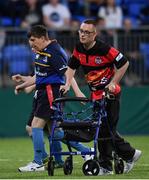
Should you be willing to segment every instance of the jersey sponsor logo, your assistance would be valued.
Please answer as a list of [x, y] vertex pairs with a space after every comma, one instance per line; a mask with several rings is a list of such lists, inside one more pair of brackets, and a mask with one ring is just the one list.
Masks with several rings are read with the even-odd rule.
[[42, 60], [46, 63], [47, 63], [48, 59], [47, 61], [47, 56]]
[[39, 76], [46, 77], [47, 75], [47, 73], [43, 73], [41, 72], [35, 71], [35, 74]]
[[122, 52], [121, 54], [120, 52], [116, 58], [117, 63], [123, 56]]
[[36, 55], [35, 59], [39, 59], [39, 56], [41, 55], [37, 54]]
[[106, 84], [108, 82], [108, 78], [104, 77], [103, 77], [100, 82], [100, 84]]
[[67, 68], [67, 67], [68, 66], [64, 65], [60, 68], [59, 69], [60, 71]]
[[96, 65], [97, 64], [101, 64], [102, 62], [101, 58], [100, 57], [96, 57], [95, 60]]
[[47, 72], [42, 73], [44, 72], [40, 72], [40, 67], [36, 67], [35, 70], [35, 74], [39, 76], [46, 77], [47, 76]]
[[34, 98], [37, 99], [37, 95], [38, 91], [37, 89], [34, 94]]

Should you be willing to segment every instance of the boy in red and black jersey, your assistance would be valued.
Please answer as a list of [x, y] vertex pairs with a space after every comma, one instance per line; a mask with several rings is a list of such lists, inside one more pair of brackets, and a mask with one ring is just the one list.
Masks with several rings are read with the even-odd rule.
[[69, 67], [72, 69], [76, 69], [81, 65], [85, 74], [85, 77], [88, 84], [91, 90], [92, 91], [97, 93], [102, 94], [104, 88], [109, 84], [111, 80], [114, 75], [115, 70], [114, 66], [118, 69], [122, 67], [126, 62], [127, 64], [127, 59], [119, 51], [112, 47], [111, 47], [102, 41], [98, 40], [96, 40], [96, 42], [94, 46], [90, 49], [89, 50], [85, 49], [82, 43], [77, 44], [76, 48], [74, 49], [73, 54], [69, 62]]
[[[69, 90], [72, 78], [74, 76], [76, 69], [80, 66], [83, 68], [85, 75], [86, 80], [89, 86], [91, 91], [91, 98], [97, 100], [101, 99], [104, 89], [107, 88], [109, 92], [114, 93], [118, 84], [125, 73], [128, 67], [129, 63], [128, 61], [121, 52], [114, 48], [101, 41], [96, 39], [97, 34], [96, 31], [96, 23], [92, 20], [87, 20], [82, 23], [80, 27], [79, 34], [80, 43], [75, 46], [72, 56], [69, 62], [69, 66], [66, 72], [66, 82], [65, 86], [61, 87], [65, 90], [65, 92]], [[141, 155], [141, 151], [134, 148], [119, 135], [116, 129], [119, 117], [120, 103], [119, 98], [120, 100], [120, 91], [116, 96], [114, 100], [106, 99], [107, 121], [103, 121], [100, 128], [100, 132], [99, 136], [104, 140], [98, 142], [99, 156], [100, 170], [99, 175], [112, 174], [112, 162], [111, 164], [112, 157], [113, 145], [111, 139], [108, 137], [111, 137], [111, 134], [107, 126], [107, 122], [111, 130], [114, 137], [116, 151], [121, 158], [126, 161], [124, 169], [124, 172], [127, 173], [133, 168], [134, 164], [139, 158]]]

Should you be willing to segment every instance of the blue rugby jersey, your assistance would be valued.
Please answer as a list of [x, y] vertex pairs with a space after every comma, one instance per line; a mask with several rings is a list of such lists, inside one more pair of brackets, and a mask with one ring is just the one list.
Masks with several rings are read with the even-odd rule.
[[63, 48], [55, 41], [52, 41], [44, 50], [36, 53], [35, 62], [35, 69], [36, 81], [36, 85], [37, 89], [40, 85], [55, 84], [65, 84], [65, 78], [64, 74], [67, 69], [68, 56], [67, 55]]

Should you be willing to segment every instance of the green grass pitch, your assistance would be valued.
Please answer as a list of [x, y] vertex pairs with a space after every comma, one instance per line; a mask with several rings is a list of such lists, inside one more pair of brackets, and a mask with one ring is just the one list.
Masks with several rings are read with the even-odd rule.
[[[28, 138], [14, 138], [8, 139], [6, 138], [0, 139], [0, 179], [148, 179], [149, 177], [149, 137], [147, 136], [127, 136], [126, 139], [127, 140], [135, 147], [141, 150], [142, 150], [142, 155], [140, 159], [137, 163], [134, 168], [130, 173], [126, 174], [119, 175], [101, 176], [91, 176], [87, 177], [83, 175], [82, 171], [83, 159], [79, 156], [74, 156], [74, 162], [73, 160], [74, 168], [72, 174], [68, 176], [64, 175], [63, 169], [55, 169], [54, 174], [54, 176], [50, 177], [48, 175], [46, 171], [44, 172], [35, 172], [21, 173], [17, 171], [18, 167], [26, 165], [26, 164], [32, 160], [33, 156], [33, 149], [31, 140]], [[46, 146], [47, 150], [48, 150], [48, 145]], [[47, 140], [45, 144], [48, 144]], [[89, 145], [91, 146], [91, 142]]]

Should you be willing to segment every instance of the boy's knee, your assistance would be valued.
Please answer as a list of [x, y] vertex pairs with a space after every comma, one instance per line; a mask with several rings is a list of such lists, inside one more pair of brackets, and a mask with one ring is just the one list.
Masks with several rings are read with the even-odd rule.
[[63, 138], [64, 136], [64, 131], [61, 129], [56, 129], [54, 133], [54, 137], [57, 138]]
[[32, 136], [32, 127], [27, 125], [26, 126], [26, 130], [29, 136]]

